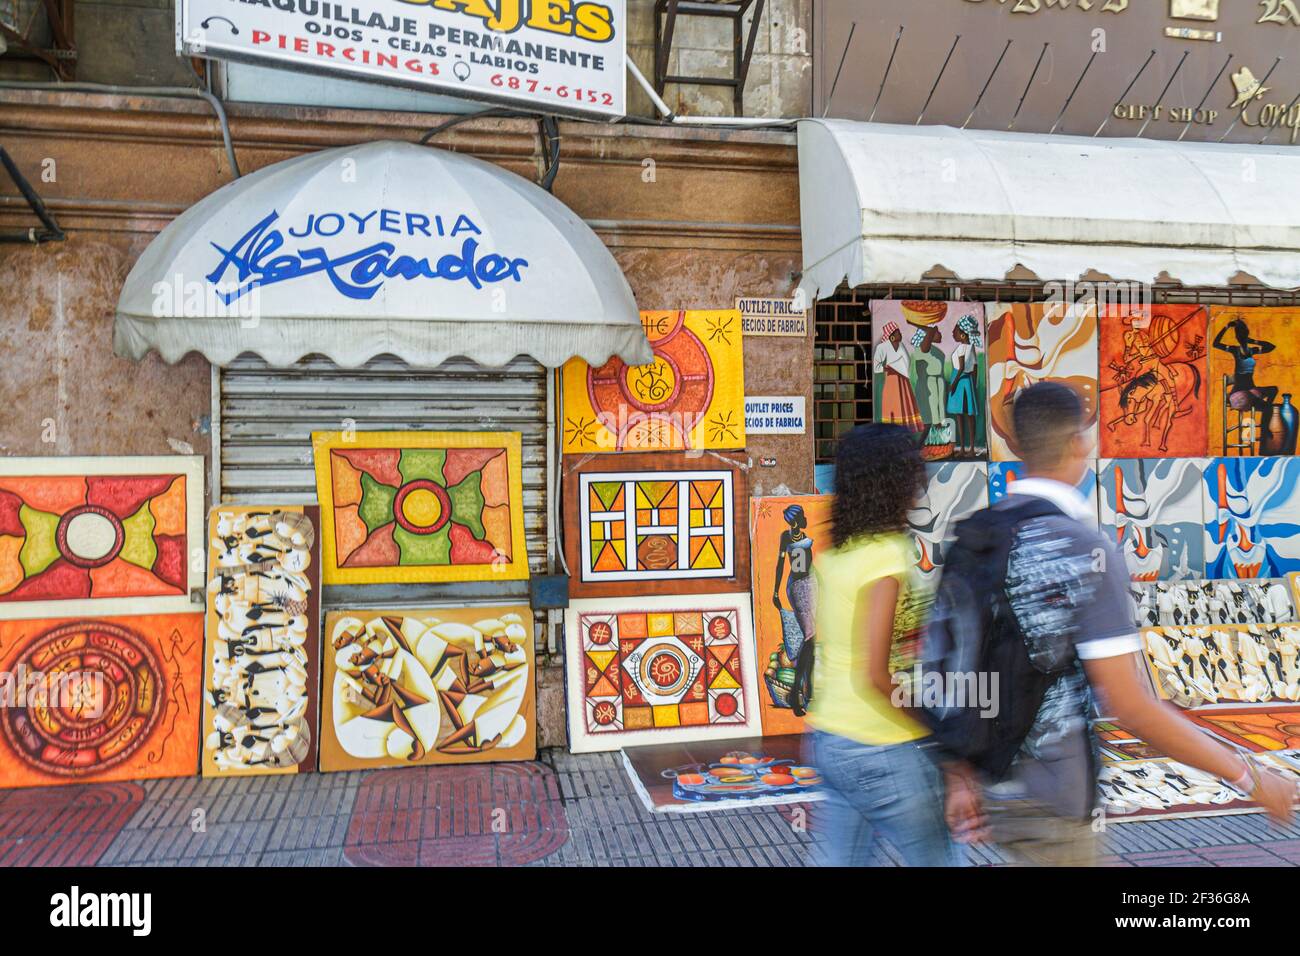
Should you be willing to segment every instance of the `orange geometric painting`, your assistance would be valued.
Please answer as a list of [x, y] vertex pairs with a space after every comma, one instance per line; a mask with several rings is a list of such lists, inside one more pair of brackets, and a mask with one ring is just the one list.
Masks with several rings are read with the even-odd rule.
[[413, 432], [313, 433], [318, 494], [322, 510], [323, 584], [448, 582], [526, 579], [529, 573], [523, 526], [521, 443], [519, 432]]
[[1300, 748], [1300, 710], [1285, 711], [1252, 711], [1210, 715], [1206, 714], [1194, 714], [1194, 719], [1225, 739], [1256, 752], [1282, 751]]
[[190, 561], [190, 551], [201, 539], [203, 489], [201, 456], [170, 457], [40, 458], [0, 459], [0, 618], [37, 618], [57, 615], [186, 611], [190, 606], [190, 591], [203, 586], [202, 566]]

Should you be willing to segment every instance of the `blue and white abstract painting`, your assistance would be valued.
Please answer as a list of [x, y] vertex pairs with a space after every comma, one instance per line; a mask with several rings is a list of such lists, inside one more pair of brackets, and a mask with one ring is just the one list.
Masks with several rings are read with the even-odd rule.
[[988, 480], [985, 462], [946, 462], [926, 464], [927, 487], [909, 516], [909, 528], [916, 547], [915, 560], [921, 582], [929, 587], [937, 583], [945, 552], [956, 523], [988, 505]]
[[1202, 579], [1205, 570], [1204, 499], [1202, 488], [1207, 458], [1185, 458], [1177, 459], [1102, 459], [1099, 469], [1101, 531], [1122, 554], [1132, 580], [1144, 582]]
[[1225, 457], [1209, 459], [1204, 474], [1204, 520], [1206, 577], [1248, 579], [1281, 577], [1300, 568], [1300, 458]]

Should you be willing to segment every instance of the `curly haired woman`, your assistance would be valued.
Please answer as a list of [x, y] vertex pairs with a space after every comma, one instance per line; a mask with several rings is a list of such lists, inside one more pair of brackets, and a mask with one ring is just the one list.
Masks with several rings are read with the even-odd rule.
[[861, 425], [841, 439], [837, 453], [831, 548], [814, 560], [818, 592], [815, 688], [807, 719], [814, 728], [811, 763], [820, 768], [827, 783], [828, 826], [823, 836], [829, 862], [834, 865], [870, 866], [876, 855], [878, 835], [883, 835], [912, 866], [941, 866], [955, 863], [945, 820], [941, 774], [921, 746], [928, 732], [906, 712], [896, 676], [910, 669], [909, 654], [919, 628], [916, 595], [908, 584], [913, 562], [906, 517], [924, 487], [925, 473], [912, 432], [898, 425]]

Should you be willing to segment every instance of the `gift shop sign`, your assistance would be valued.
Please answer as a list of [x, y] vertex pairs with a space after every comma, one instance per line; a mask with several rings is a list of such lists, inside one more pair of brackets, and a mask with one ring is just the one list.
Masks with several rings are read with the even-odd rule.
[[330, 74], [546, 110], [617, 118], [625, 114], [626, 82], [626, 0], [229, 0], [177, 0], [177, 54], [244, 61], [274, 67]]
[[806, 430], [805, 398], [801, 396], [745, 396], [746, 433], [750, 435], [775, 434], [804, 434]]

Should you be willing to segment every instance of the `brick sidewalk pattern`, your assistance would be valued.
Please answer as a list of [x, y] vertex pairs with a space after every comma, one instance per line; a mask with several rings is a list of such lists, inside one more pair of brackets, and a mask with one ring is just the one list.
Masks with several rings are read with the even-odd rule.
[[[812, 866], [816, 803], [701, 813], [653, 813], [646, 810], [630, 785], [618, 754], [575, 755], [549, 750], [538, 762], [339, 773], [206, 779], [197, 778], [0, 791], [0, 865], [202, 866], [461, 865], [502, 866]], [[1300, 827], [1274, 827], [1260, 814], [1111, 825], [1105, 836], [1108, 866], [1300, 866]], [[974, 850], [971, 863], [995, 866], [1006, 861], [995, 848]], [[881, 863], [898, 863], [887, 846]]]

